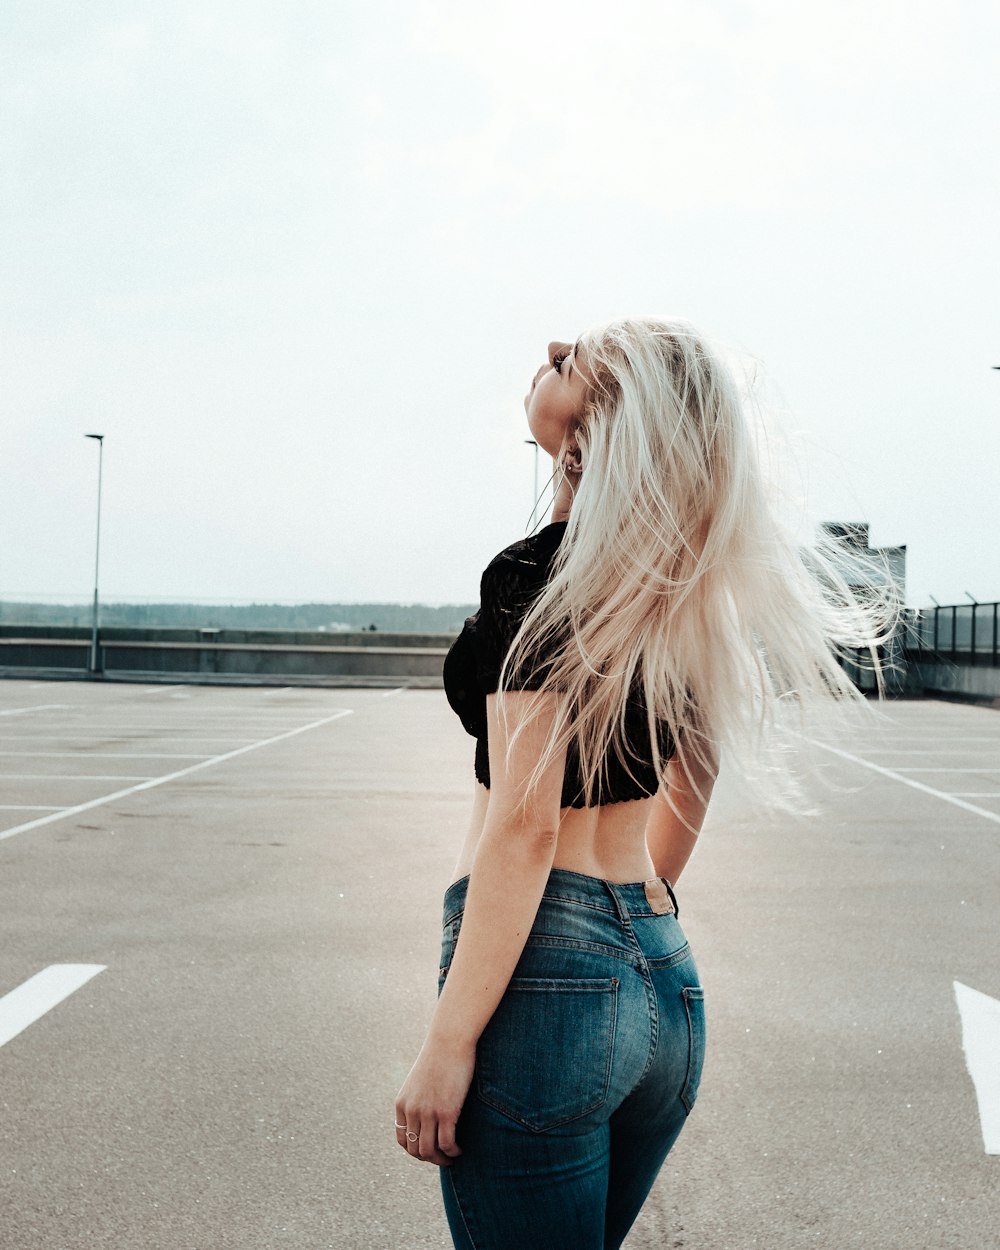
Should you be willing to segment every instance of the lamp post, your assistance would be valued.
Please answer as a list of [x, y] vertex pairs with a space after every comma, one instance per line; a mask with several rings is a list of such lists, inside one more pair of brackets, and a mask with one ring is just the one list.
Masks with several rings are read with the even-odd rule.
[[534, 450], [534, 477], [533, 500], [533, 506], [531, 514], [531, 519], [533, 520], [538, 507], [538, 457], [539, 449], [537, 441], [532, 439], [524, 440], [526, 444], [533, 446]]
[[86, 438], [98, 441], [99, 447], [99, 464], [98, 481], [94, 587], [92, 627], [92, 633], [88, 669], [88, 674], [95, 675], [100, 671], [98, 643], [99, 615], [99, 599], [98, 594], [99, 572], [101, 503], [103, 466], [103, 434], [85, 434]]

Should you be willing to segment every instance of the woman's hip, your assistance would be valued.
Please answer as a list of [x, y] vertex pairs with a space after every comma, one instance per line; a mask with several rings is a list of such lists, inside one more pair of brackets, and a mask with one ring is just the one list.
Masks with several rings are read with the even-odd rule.
[[[551, 870], [515, 976], [559, 977], [616, 976], [625, 968], [652, 973], [689, 963], [688, 975], [696, 975], [687, 941], [677, 917], [676, 899], [670, 886], [661, 878], [635, 883], [615, 883], [562, 869]], [[441, 972], [444, 976], [451, 964], [463, 923], [468, 877], [451, 884], [444, 897]]]
[[[657, 1100], [671, 1090], [689, 1111], [696, 1094], [704, 1047], [702, 992], [692, 956], [667, 892], [641, 882], [623, 885], [553, 869], [528, 940], [505, 993], [479, 1041], [474, 1088], [477, 1101], [530, 1132], [583, 1132], [606, 1119], [641, 1086], [655, 1087]], [[464, 882], [456, 882], [446, 895], [440, 984], [444, 983], [459, 938], [464, 907]]]

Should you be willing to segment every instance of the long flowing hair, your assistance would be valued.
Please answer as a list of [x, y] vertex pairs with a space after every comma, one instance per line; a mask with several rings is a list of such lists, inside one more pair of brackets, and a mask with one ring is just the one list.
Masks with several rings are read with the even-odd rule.
[[[589, 377], [588, 399], [573, 431], [581, 453], [582, 475], [547, 585], [526, 615], [500, 673], [500, 713], [507, 716], [504, 693], [510, 674], [544, 653], [547, 663], [539, 694], [558, 693], [556, 721], [525, 789], [529, 794], [556, 752], [574, 745], [588, 802], [599, 802], [603, 758], [612, 749], [627, 769], [626, 707], [639, 694], [645, 709], [649, 743], [638, 744], [663, 778], [671, 741], [683, 743], [689, 774], [724, 755], [754, 782], [769, 770], [756, 767], [780, 709], [790, 704], [800, 713], [816, 701], [863, 699], [837, 660], [837, 653], [864, 647], [882, 681], [876, 649], [888, 640], [898, 608], [877, 569], [859, 594], [857, 559], [848, 584], [836, 555], [817, 548], [805, 553], [779, 520], [761, 470], [742, 395], [730, 369], [700, 333], [684, 321], [643, 318], [616, 321], [584, 333], [577, 352]], [[532, 700], [518, 725], [507, 724], [511, 744], [536, 705]]]

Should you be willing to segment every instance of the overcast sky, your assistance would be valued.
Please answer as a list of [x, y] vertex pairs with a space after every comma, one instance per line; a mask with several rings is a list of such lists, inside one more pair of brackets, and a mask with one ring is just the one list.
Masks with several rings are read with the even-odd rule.
[[908, 544], [909, 602], [1000, 599], [1000, 371], [1000, 36], [1000, 7], [992, 0], [807, 4], [783, 0], [452, 3], [448, 0], [198, 0], [6, 0], [0, 8], [0, 244], [2, 260], [0, 592], [86, 595], [91, 587], [98, 448], [83, 433], [106, 434], [101, 588], [113, 596], [474, 602], [482, 565], [524, 532], [532, 500], [532, 460], [521, 400], [549, 340], [626, 313], [688, 316], [760, 375], [794, 524], [806, 534], [822, 519], [870, 521], [873, 544]]

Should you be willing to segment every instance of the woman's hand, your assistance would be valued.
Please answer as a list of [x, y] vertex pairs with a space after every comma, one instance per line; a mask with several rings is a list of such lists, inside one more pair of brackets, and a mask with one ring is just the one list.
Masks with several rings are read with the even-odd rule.
[[453, 1158], [462, 1153], [455, 1140], [456, 1124], [471, 1083], [475, 1060], [475, 1045], [471, 1043], [445, 1044], [430, 1034], [396, 1098], [395, 1111], [397, 1142], [415, 1158], [441, 1166], [450, 1166]]

